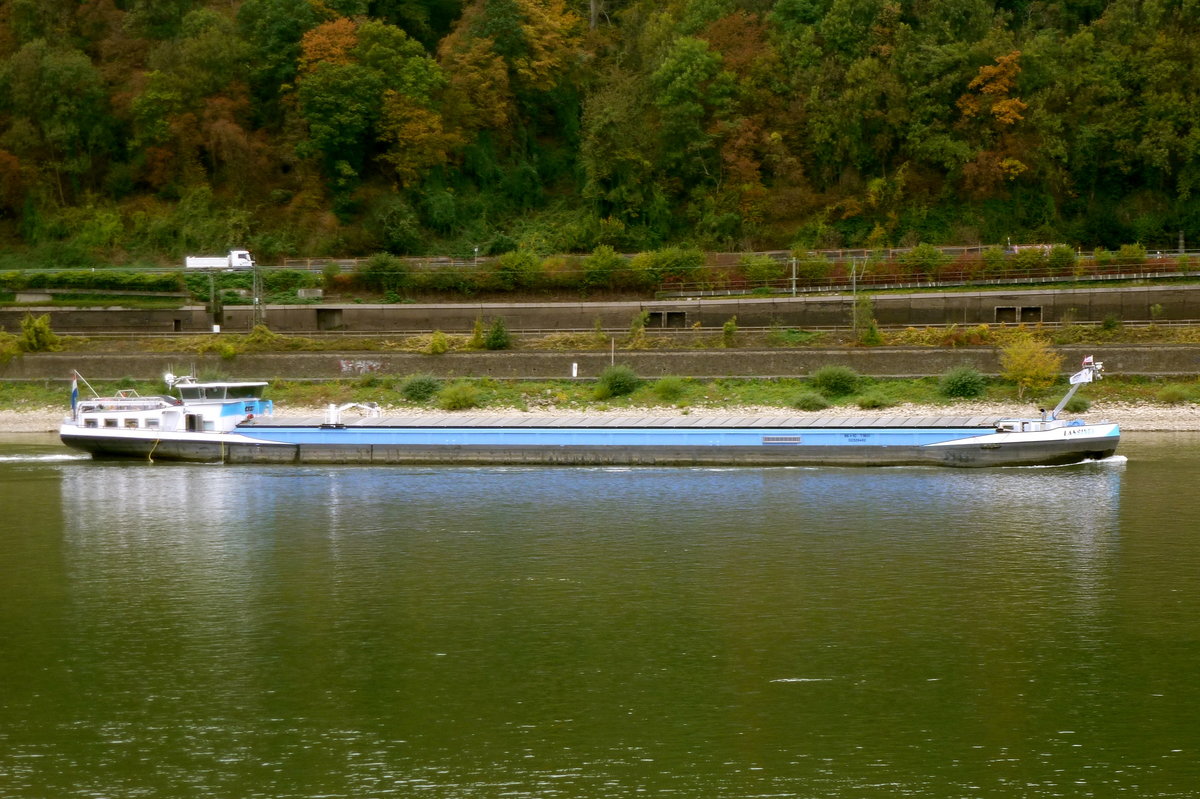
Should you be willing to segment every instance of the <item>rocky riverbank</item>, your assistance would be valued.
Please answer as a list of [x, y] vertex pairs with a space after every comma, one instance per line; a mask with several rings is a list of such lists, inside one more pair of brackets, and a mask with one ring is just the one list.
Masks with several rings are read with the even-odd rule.
[[[1086, 415], [1089, 420], [1109, 420], [1119, 423], [1123, 431], [1200, 432], [1200, 405], [1190, 403], [1174, 405], [1110, 403], [1096, 403]], [[875, 416], [997, 416], [1028, 417], [1037, 413], [1027, 405], [964, 402], [949, 406], [900, 405], [880, 410], [861, 410], [854, 408], [836, 408], [810, 415]], [[36, 433], [57, 431], [64, 415], [62, 408], [32, 408], [17, 410], [0, 410], [0, 433]], [[694, 408], [689, 411], [695, 415], [737, 414], [742, 415], [809, 415], [794, 409], [774, 407], [724, 407], [720, 408]], [[586, 411], [590, 415], [677, 415], [680, 411], [670, 408], [622, 408], [600, 411]], [[581, 411], [541, 408], [528, 411], [509, 409], [486, 409], [488, 413], [532, 414], [561, 416], [580, 415]], [[384, 415], [420, 416], [445, 413], [440, 411], [405, 408], [384, 408]], [[325, 412], [319, 408], [289, 408], [285, 414], [291, 416], [320, 416]]]

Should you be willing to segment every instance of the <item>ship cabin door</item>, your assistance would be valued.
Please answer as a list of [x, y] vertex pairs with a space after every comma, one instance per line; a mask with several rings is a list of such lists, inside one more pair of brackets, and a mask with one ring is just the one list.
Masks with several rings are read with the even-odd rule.
[[185, 414], [185, 430], [188, 432], [202, 432], [204, 428], [203, 423], [203, 418], [201, 414], [189, 414]]

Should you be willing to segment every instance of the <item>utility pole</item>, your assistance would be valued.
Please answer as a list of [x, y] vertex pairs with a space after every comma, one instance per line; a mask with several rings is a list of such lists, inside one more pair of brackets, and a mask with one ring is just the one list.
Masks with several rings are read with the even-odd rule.
[[852, 329], [857, 336], [858, 330], [858, 313], [856, 284], [857, 276], [857, 259], [851, 258], [851, 265], [852, 301]]
[[265, 320], [262, 302], [262, 286], [261, 277], [257, 263], [252, 266], [252, 286], [253, 308], [253, 326], [265, 325]]

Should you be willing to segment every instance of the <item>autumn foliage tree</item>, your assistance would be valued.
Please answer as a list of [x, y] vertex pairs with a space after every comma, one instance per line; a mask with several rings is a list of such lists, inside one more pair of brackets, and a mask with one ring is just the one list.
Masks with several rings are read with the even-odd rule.
[[452, 254], [646, 249], [674, 245], [719, 249], [881, 248], [932, 243], [1058, 242], [1087, 250], [1136, 242], [1157, 249], [1200, 238], [1200, 20], [1190, 2], [1115, 0], [1103, 3], [857, 0], [479, 0], [10, 0], [0, 4], [0, 247], [49, 265], [101, 264], [132, 259], [174, 261], [188, 247], [250, 246], [264, 253], [355, 255], [383, 250]]

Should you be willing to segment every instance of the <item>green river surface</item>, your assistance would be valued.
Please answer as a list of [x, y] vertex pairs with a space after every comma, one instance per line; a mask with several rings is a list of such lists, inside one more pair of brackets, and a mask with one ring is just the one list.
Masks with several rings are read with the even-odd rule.
[[0, 795], [3, 799], [331, 797], [1194, 797], [1200, 787], [1200, 434], [1127, 434], [1115, 459], [1066, 467], [956, 470], [934, 468], [816, 469], [275, 467], [93, 462], [40, 435], [0, 440]]

